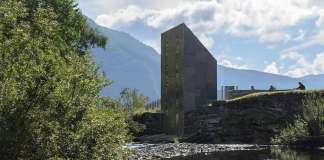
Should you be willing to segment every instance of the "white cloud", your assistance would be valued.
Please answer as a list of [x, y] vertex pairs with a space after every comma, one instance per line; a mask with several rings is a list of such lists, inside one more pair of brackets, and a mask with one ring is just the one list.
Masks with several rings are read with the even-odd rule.
[[298, 36], [294, 38], [294, 41], [303, 41], [305, 36], [305, 31], [301, 29], [299, 30], [298, 31]]
[[199, 40], [203, 43], [201, 44], [205, 44], [203, 45], [209, 50], [211, 50], [214, 44], [214, 39], [212, 37], [205, 34], [198, 34], [198, 36]]
[[285, 74], [289, 76], [299, 78], [297, 77], [302, 77], [306, 75], [308, 75], [309, 72], [304, 68], [296, 67], [291, 67]]
[[157, 51], [157, 53], [161, 54], [161, 49], [160, 51], [161, 45], [161, 44], [160, 40], [150, 40], [148, 41], [144, 41], [144, 44], [146, 44], [151, 47]]
[[324, 27], [324, 9], [320, 9], [318, 12], [319, 17], [315, 23], [317, 27], [322, 28], [320, 27]]
[[243, 62], [241, 57], [236, 57], [235, 59], [231, 59], [231, 61], [228, 56], [227, 52], [231, 50], [228, 48], [229, 49], [225, 49], [228, 51], [223, 50], [221, 53], [216, 56], [216, 58], [219, 66], [220, 65], [227, 67], [239, 69], [248, 69], [249, 67], [244, 61]]
[[239, 61], [243, 61], [243, 58], [239, 56], [235, 58], [235, 59]]
[[232, 63], [230, 60], [224, 59], [218, 59], [218, 63], [219, 65], [223, 65], [223, 66], [232, 68], [241, 69], [248, 69], [248, 66], [246, 64], [240, 65]]
[[320, 30], [319, 34], [315, 35], [311, 38], [310, 42], [308, 42], [308, 45], [312, 45], [317, 44], [324, 45], [324, 30]]
[[307, 61], [306, 57], [302, 54], [297, 52], [287, 52], [281, 56], [281, 60], [291, 60], [295, 63], [294, 64], [288, 67], [287, 71], [282, 74], [288, 75], [294, 77], [300, 77], [305, 76], [311, 74], [323, 74], [324, 72], [324, 53], [317, 53], [313, 61]]
[[92, 18], [95, 18], [100, 15], [114, 13], [119, 10], [127, 7], [133, 5], [140, 6], [144, 8], [157, 9], [164, 9], [179, 5], [179, 4], [190, 1], [196, 1], [194, 0], [162, 0], [158, 1], [152, 0], [76, 0], [76, 1], [83, 10], [83, 14], [84, 13]]
[[256, 37], [262, 42], [271, 42], [286, 41], [290, 39], [290, 36], [286, 33], [282, 32], [281, 29], [295, 25], [302, 20], [314, 16], [318, 13], [318, 8], [312, 6], [313, 2], [306, 0], [249, 0], [240, 1], [236, 0], [222, 0], [216, 1], [212, 0], [198, 1], [193, 1], [189, 2], [184, 0], [171, 7], [159, 9], [147, 9], [132, 5], [109, 14], [103, 14], [97, 17], [96, 22], [100, 24], [108, 27], [117, 29], [122, 26], [126, 26], [132, 23], [142, 23], [149, 27], [163, 31], [177, 24], [184, 22], [207, 44], [210, 49], [213, 45], [212, 34], [217, 31], [223, 30], [222, 31], [233, 36], [246, 37]]
[[273, 62], [271, 63], [265, 67], [264, 72], [275, 74], [279, 74], [280, 73], [276, 62]]
[[131, 5], [124, 9], [121, 9], [114, 13], [115, 14], [107, 15], [101, 15], [97, 17], [96, 22], [101, 25], [112, 28], [117, 28], [121, 26], [126, 25], [132, 22], [138, 21], [148, 17], [149, 15], [148, 13], [153, 11], [146, 10], [148, 11], [144, 12], [141, 11], [144, 11], [140, 8], [136, 6]]
[[[264, 70], [266, 72], [270, 73], [281, 74], [293, 77], [301, 77], [312, 74], [316, 75], [317, 74], [323, 74], [324, 72], [324, 52], [316, 54], [315, 58], [311, 61], [307, 60], [307, 59], [303, 54], [296, 52], [288, 52], [282, 54], [278, 62], [273, 62], [266, 66]], [[288, 61], [291, 61], [292, 63], [286, 67], [282, 67], [282, 66], [286, 64], [286, 66]], [[277, 67], [280, 65], [281, 67]]]
[[324, 73], [324, 53], [319, 53], [321, 54], [317, 54], [315, 59], [313, 63], [315, 71], [318, 73]]
[[265, 33], [261, 35], [259, 39], [260, 39], [261, 42], [272, 42], [287, 41], [291, 38], [290, 37], [287, 33], [279, 32], [268, 32], [270, 33]]
[[297, 45], [289, 48], [282, 51], [283, 53], [288, 52], [296, 51], [297, 50], [310, 47], [314, 45], [324, 45], [324, 30], [320, 30], [319, 33], [314, 35], [308, 40], [307, 41]]
[[306, 60], [305, 56], [297, 52], [288, 52], [283, 54], [282, 54], [280, 58], [282, 59], [280, 60], [283, 60], [288, 59], [293, 60], [297, 62], [297, 64], [304, 66], [307, 66], [308, 64], [307, 60]]

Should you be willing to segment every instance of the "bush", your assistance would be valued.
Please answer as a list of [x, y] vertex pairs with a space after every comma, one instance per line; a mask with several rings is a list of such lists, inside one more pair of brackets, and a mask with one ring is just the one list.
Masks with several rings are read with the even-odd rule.
[[[130, 136], [136, 136], [140, 133], [145, 129], [145, 125], [139, 123], [133, 120], [134, 118], [135, 117], [140, 115], [134, 114], [133, 114], [125, 107], [119, 102], [121, 101], [108, 97], [102, 97], [100, 100], [98, 107], [101, 108], [105, 108], [109, 107], [110, 110], [114, 110], [117, 113], [123, 113], [125, 122], [126, 122], [127, 126], [127, 132], [128, 132]], [[128, 137], [131, 138], [133, 137]]]
[[127, 159], [130, 153], [128, 149], [123, 146], [129, 139], [126, 121], [125, 120], [125, 113], [120, 112], [116, 112], [116, 109], [108, 108], [101, 108], [99, 109], [95, 109], [85, 118], [85, 122], [82, 124], [79, 136], [78, 142], [80, 142], [79, 146], [79, 150], [78, 159], [95, 159], [118, 160]]
[[323, 132], [324, 110], [324, 96], [320, 94], [312, 93], [314, 94], [310, 94], [303, 103], [304, 105], [304, 117], [308, 125], [310, 136], [319, 136], [324, 133]]
[[145, 130], [146, 126], [143, 124], [139, 123], [135, 121], [134, 120], [132, 116], [129, 116], [127, 120], [126, 121], [128, 127], [129, 133], [132, 137], [133, 136], [132, 138], [137, 136]]
[[272, 144], [292, 144], [296, 142], [299, 138], [305, 137], [309, 135], [308, 131], [307, 124], [303, 119], [299, 118], [298, 117], [295, 121], [286, 128], [285, 128], [281, 131], [279, 135], [275, 136], [271, 141]]
[[293, 144], [299, 140], [303, 138], [311, 136], [314, 137], [323, 136], [324, 134], [324, 129], [323, 125], [324, 117], [324, 97], [322, 94], [318, 93], [310, 93], [303, 102], [304, 109], [303, 118], [298, 118], [290, 125], [282, 130], [279, 135], [275, 136], [272, 140], [272, 143], [277, 144]]

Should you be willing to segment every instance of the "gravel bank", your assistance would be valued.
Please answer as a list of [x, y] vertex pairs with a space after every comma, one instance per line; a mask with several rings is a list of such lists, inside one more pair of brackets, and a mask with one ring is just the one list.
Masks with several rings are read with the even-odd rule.
[[204, 153], [209, 154], [207, 153], [226, 151], [250, 150], [261, 150], [269, 148], [269, 146], [263, 145], [246, 145], [238, 144], [240, 145], [234, 144], [236, 145], [230, 144], [203, 144], [183, 143], [177, 144], [171, 143], [167, 143], [169, 144], [131, 144], [127, 146], [133, 151], [133, 156], [129, 159], [132, 160], [149, 160], [153, 159], [154, 160], [164, 158], [169, 158], [181, 156], [185, 156]]

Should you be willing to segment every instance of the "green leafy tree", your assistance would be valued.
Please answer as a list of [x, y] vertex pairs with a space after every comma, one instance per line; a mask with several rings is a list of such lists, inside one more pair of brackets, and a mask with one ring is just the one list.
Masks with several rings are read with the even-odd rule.
[[127, 159], [130, 154], [129, 150], [122, 146], [131, 138], [128, 134], [128, 128], [129, 124], [126, 123], [126, 116], [127, 112], [123, 109], [117, 101], [111, 98], [107, 97], [102, 97], [99, 101], [98, 107], [91, 110], [90, 114], [87, 114], [85, 121], [82, 125], [81, 129], [79, 132], [80, 138], [78, 141], [82, 143], [79, 145], [80, 149], [80, 153], [77, 159], [99, 159], [116, 160]]
[[148, 104], [149, 100], [149, 98], [141, 94], [140, 94], [138, 90], [134, 89], [125, 88], [120, 94], [120, 96], [119, 100], [122, 106], [123, 106], [132, 114], [140, 114], [146, 111], [146, 105]]
[[74, 0], [0, 0], [0, 7], [0, 159], [120, 159], [124, 157], [122, 145], [125, 140], [125, 133], [124, 114], [105, 109], [96, 109], [99, 101], [99, 90], [108, 83], [99, 72], [90, 54], [90, 49], [95, 46], [104, 47], [106, 43], [106, 38], [97, 33], [89, 27], [80, 11], [76, 7]]
[[142, 114], [143, 113], [147, 111], [146, 106], [148, 104], [149, 98], [139, 93], [139, 91], [135, 89], [126, 88], [125, 87], [120, 94], [119, 100], [118, 100], [120, 104], [125, 110], [127, 112], [127, 116], [126, 120], [128, 125], [128, 129], [131, 135], [134, 136], [140, 135], [141, 132], [145, 129], [145, 125], [139, 123], [133, 120], [141, 116]]

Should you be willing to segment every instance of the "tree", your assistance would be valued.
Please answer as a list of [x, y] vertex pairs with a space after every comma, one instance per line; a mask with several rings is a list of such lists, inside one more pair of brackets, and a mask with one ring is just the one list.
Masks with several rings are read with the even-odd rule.
[[127, 113], [126, 121], [128, 125], [128, 129], [130, 134], [133, 136], [139, 135], [145, 128], [145, 125], [139, 123], [133, 120], [135, 119], [147, 110], [146, 105], [148, 104], [149, 98], [139, 93], [139, 91], [135, 89], [126, 88], [122, 90], [122, 92], [120, 94], [119, 100], [118, 100], [120, 104], [125, 110]]
[[142, 113], [146, 110], [146, 105], [148, 104], [149, 100], [149, 98], [141, 94], [140, 94], [138, 90], [134, 89], [125, 88], [120, 94], [120, 96], [119, 100], [122, 106], [124, 106], [129, 112], [133, 114]]
[[[112, 134], [114, 130], [121, 132], [124, 131], [123, 114], [105, 110], [97, 109], [100, 89], [108, 83], [99, 72], [90, 54], [90, 49], [95, 46], [104, 47], [106, 43], [106, 38], [97, 33], [89, 27], [81, 13], [76, 7], [74, 0], [0, 0], [0, 7], [0, 127], [0, 159], [120, 159], [120, 155], [116, 155], [116, 150], [122, 151], [122, 145], [124, 141], [124, 132], [118, 141]], [[103, 126], [113, 123], [112, 128], [108, 129]], [[125, 152], [118, 152], [121, 156]]]

